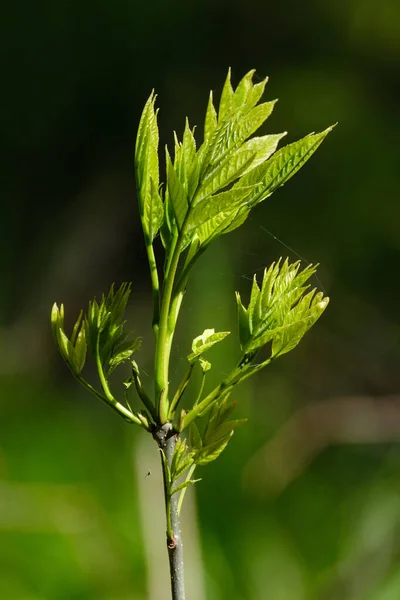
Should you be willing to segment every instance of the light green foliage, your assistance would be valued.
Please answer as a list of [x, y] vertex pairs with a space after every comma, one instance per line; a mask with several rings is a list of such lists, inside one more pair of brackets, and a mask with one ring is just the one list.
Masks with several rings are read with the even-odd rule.
[[189, 362], [192, 362], [201, 356], [205, 352], [215, 344], [223, 340], [231, 332], [221, 332], [215, 333], [215, 329], [206, 329], [202, 334], [194, 339], [192, 343], [192, 353], [188, 357]]
[[135, 168], [137, 184], [139, 192], [139, 207], [145, 236], [152, 243], [160, 227], [164, 217], [164, 209], [158, 189], [159, 183], [159, 172], [158, 149], [159, 138], [157, 120], [157, 113], [154, 108], [156, 97], [153, 91], [144, 108], [139, 126], [137, 137], [135, 157]]
[[[112, 284], [107, 296], [103, 295], [99, 304], [95, 299], [89, 303], [86, 316], [81, 310], [69, 340], [64, 329], [64, 308], [62, 304], [59, 309], [57, 304], [53, 304], [51, 318], [54, 337], [61, 354], [74, 375], [80, 383], [95, 395], [109, 404], [126, 419], [144, 425], [140, 416], [133, 413], [118, 403], [111, 390], [108, 378], [118, 365], [129, 361], [134, 352], [140, 348], [141, 342], [140, 338], [132, 338], [129, 333], [125, 332], [123, 319], [126, 306], [130, 293], [130, 285], [123, 283], [116, 292]], [[88, 353], [96, 365], [102, 390], [97, 390], [83, 377], [82, 373]]]
[[231, 401], [229, 394], [222, 397], [214, 404], [202, 437], [194, 421], [190, 426], [189, 437], [191, 443], [191, 447], [194, 451], [194, 463], [197, 465], [204, 465], [216, 459], [226, 447], [236, 428], [247, 421], [244, 419], [227, 421], [227, 419], [236, 406], [236, 402]]
[[[191, 479], [194, 469], [215, 460], [226, 447], [234, 431], [244, 420], [228, 420], [236, 404], [231, 398], [236, 386], [278, 357], [292, 350], [324, 311], [328, 302], [321, 292], [309, 289], [308, 280], [316, 271], [312, 264], [300, 271], [300, 262], [278, 261], [265, 270], [261, 284], [254, 278], [247, 308], [237, 293], [240, 346], [237, 363], [227, 377], [210, 393], [203, 395], [206, 374], [212, 365], [202, 355], [230, 333], [208, 329], [192, 341], [188, 371], [172, 395], [169, 386], [169, 365], [174, 333], [190, 273], [197, 260], [216, 238], [233, 230], [245, 222], [251, 210], [289, 180], [313, 154], [332, 128], [305, 137], [278, 150], [278, 144], [287, 132], [253, 136], [273, 112], [276, 101], [260, 102], [268, 79], [253, 85], [254, 71], [249, 71], [234, 89], [229, 71], [216, 111], [211, 92], [207, 103], [202, 140], [196, 143], [195, 130], [186, 118], [182, 139], [174, 133], [174, 150], [165, 149], [166, 184], [159, 182], [159, 137], [154, 90], [145, 104], [138, 130], [135, 154], [135, 169], [139, 207], [150, 270], [154, 304], [153, 325], [155, 338], [154, 395], [148, 394], [141, 383], [138, 364], [130, 359], [140, 344], [125, 333], [123, 317], [131, 288], [124, 283], [115, 293], [114, 286], [101, 302], [91, 301], [86, 315], [80, 314], [69, 340], [64, 330], [64, 307], [53, 306], [52, 321], [56, 342], [64, 359], [77, 379], [89, 390], [107, 403], [126, 420], [141, 425], [153, 434], [161, 449], [167, 500], [179, 490], [182, 500], [186, 488], [197, 480]], [[128, 361], [131, 365], [132, 375], [125, 383], [125, 399], [121, 403], [114, 397], [108, 378], [117, 366]], [[96, 391], [82, 376], [87, 352], [95, 360], [101, 389]], [[195, 388], [190, 378], [196, 369], [201, 372], [201, 381], [191, 408], [186, 411], [179, 406], [188, 388]], [[163, 270], [157, 263], [154, 248], [158, 233], [165, 251]], [[174, 451], [167, 461], [164, 450], [167, 435], [176, 435]], [[267, 344], [270, 348], [269, 356], [261, 362], [254, 362], [256, 356]], [[144, 406], [145, 411], [133, 412], [135, 392]], [[188, 435], [186, 440], [180, 435], [185, 429]], [[206, 425], [199, 420], [207, 415]]]
[[271, 358], [275, 358], [293, 349], [299, 342], [304, 335], [322, 314], [329, 302], [329, 298], [324, 298], [321, 292], [316, 293], [315, 289], [305, 294], [309, 286], [305, 284], [315, 272], [316, 268], [312, 265], [307, 266], [303, 271], [299, 272], [300, 261], [289, 265], [287, 258], [281, 267], [280, 260], [264, 271], [261, 289], [258, 285], [256, 276], [254, 276], [249, 305], [246, 309], [241, 302], [240, 296], [237, 292], [238, 315], [241, 347], [244, 353], [244, 363], [256, 351], [272, 340]]

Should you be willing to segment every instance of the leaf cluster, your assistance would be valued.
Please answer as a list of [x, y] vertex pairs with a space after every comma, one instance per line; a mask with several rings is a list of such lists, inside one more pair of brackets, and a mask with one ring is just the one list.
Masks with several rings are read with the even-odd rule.
[[[248, 305], [243, 304], [240, 294], [236, 293], [240, 343], [238, 361], [226, 378], [208, 394], [204, 394], [205, 382], [211, 364], [203, 355], [230, 333], [207, 329], [192, 342], [187, 373], [172, 394], [170, 390], [169, 367], [172, 344], [180, 310], [191, 269], [212, 241], [242, 225], [252, 209], [283, 185], [306, 163], [332, 129], [310, 134], [302, 139], [278, 149], [278, 144], [286, 133], [254, 135], [272, 113], [276, 101], [261, 101], [268, 79], [253, 84], [254, 71], [247, 72], [234, 90], [229, 70], [217, 109], [210, 91], [199, 145], [187, 118], [181, 139], [174, 133], [173, 150], [165, 149], [165, 182], [160, 182], [159, 137], [155, 92], [151, 93], [144, 107], [137, 134], [135, 153], [135, 169], [139, 209], [149, 266], [153, 295], [153, 327], [155, 339], [154, 396], [149, 396], [141, 382], [139, 368], [131, 356], [140, 346], [140, 340], [124, 332], [124, 314], [131, 287], [124, 283], [116, 292], [113, 286], [100, 302], [90, 301], [86, 315], [80, 313], [69, 339], [64, 330], [64, 307], [55, 304], [52, 311], [52, 326], [58, 348], [75, 377], [89, 390], [128, 420], [148, 428], [163, 449], [159, 434], [166, 425], [178, 436], [171, 461], [167, 460], [162, 450], [164, 473], [169, 497], [180, 490], [182, 498], [186, 488], [196, 481], [192, 479], [194, 469], [215, 460], [226, 447], [234, 431], [244, 420], [231, 420], [230, 416], [236, 404], [231, 399], [232, 392], [237, 385], [295, 347], [327, 307], [328, 299], [308, 284], [317, 267], [310, 265], [301, 270], [299, 262], [277, 261], [265, 270], [260, 285], [254, 275]], [[125, 383], [125, 405], [117, 400], [111, 389], [109, 377], [118, 366], [128, 361], [133, 374]], [[178, 407], [196, 367], [201, 369], [201, 382], [191, 409], [187, 412]], [[101, 390], [95, 389], [81, 376], [88, 354], [96, 364]], [[164, 250], [163, 266], [158, 266], [154, 247], [159, 239]], [[146, 410], [134, 413], [132, 409], [134, 389]], [[264, 347], [269, 347], [268, 357], [259, 362], [256, 358]], [[184, 429], [189, 433], [185, 441], [179, 435]], [[206, 416], [206, 425], [200, 425], [199, 419]], [[185, 482], [179, 479], [187, 472]]]
[[[117, 366], [130, 361], [133, 354], [140, 348], [141, 338], [133, 338], [129, 332], [124, 331], [125, 322], [124, 315], [131, 289], [129, 284], [123, 283], [116, 291], [113, 284], [107, 295], [103, 295], [100, 302], [95, 299], [89, 302], [86, 314], [81, 311], [76, 321], [70, 338], [66, 335], [64, 324], [64, 307], [62, 303], [59, 308], [55, 302], [52, 309], [51, 320], [54, 337], [59, 351], [75, 377], [91, 392], [117, 409], [120, 405], [112, 393], [109, 378]], [[87, 356], [91, 357], [96, 365], [102, 390], [97, 390], [83, 377], [82, 372], [85, 366]], [[130, 415], [125, 407], [121, 414], [125, 419]]]
[[159, 177], [157, 111], [154, 106], [156, 97], [153, 91], [145, 106], [139, 126], [136, 146], [135, 165], [140, 209], [145, 237], [152, 242], [159, 231], [166, 254], [166, 271], [179, 240], [179, 254], [190, 246], [190, 261], [194, 260], [211, 241], [241, 225], [246, 219], [251, 209], [268, 197], [298, 171], [314, 152], [332, 128], [317, 134], [311, 134], [299, 141], [288, 145], [276, 152], [279, 141], [285, 136], [287, 132], [250, 138], [264, 123], [272, 113], [276, 101], [260, 102], [268, 79], [254, 85], [252, 81], [254, 70], [247, 73], [234, 91], [229, 70], [222, 93], [218, 110], [214, 107], [212, 91], [210, 94], [203, 127], [203, 143], [197, 148], [195, 136], [195, 128], [191, 128], [187, 119], [181, 142], [175, 133], [173, 157], [166, 147], [166, 183], [164, 187], [159, 185]]

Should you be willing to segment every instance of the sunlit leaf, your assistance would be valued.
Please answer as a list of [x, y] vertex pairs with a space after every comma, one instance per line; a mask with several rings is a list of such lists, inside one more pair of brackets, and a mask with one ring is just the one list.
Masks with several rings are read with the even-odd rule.
[[186, 229], [189, 233], [193, 229], [197, 228], [208, 221], [212, 221], [214, 218], [232, 211], [242, 206], [246, 205], [247, 199], [254, 188], [251, 186], [244, 188], [238, 188], [217, 194], [211, 196], [199, 203], [191, 210], [187, 222]]
[[85, 364], [86, 358], [87, 348], [84, 322], [76, 338], [74, 346], [73, 359], [73, 365], [76, 373], [78, 374], [82, 371]]
[[192, 362], [198, 358], [202, 354], [209, 349], [215, 344], [223, 340], [231, 332], [217, 332], [216, 334], [214, 329], [206, 329], [202, 334], [194, 339], [192, 343], [192, 353], [188, 357], [189, 362]]
[[322, 293], [315, 293], [316, 290], [306, 293], [308, 286], [305, 285], [310, 277], [315, 273], [316, 267], [309, 264], [303, 271], [299, 271], [300, 261], [290, 264], [286, 258], [282, 265], [280, 261], [271, 265], [264, 273], [261, 289], [254, 276], [249, 305], [247, 309], [242, 305], [239, 294], [237, 296], [241, 347], [246, 356], [252, 357], [257, 350], [272, 341], [271, 357], [274, 358], [287, 352], [294, 348], [323, 312], [328, 304], [328, 298], [324, 298]]
[[259, 184], [259, 187], [254, 190], [250, 200], [252, 206], [262, 201], [274, 192], [277, 188], [281, 186], [297, 172], [313, 154], [331, 130], [332, 126], [318, 134], [311, 134], [296, 142], [288, 145], [277, 151], [270, 159], [265, 162], [260, 164], [243, 175], [233, 187], [240, 187]]
[[158, 192], [159, 180], [159, 171], [158, 148], [159, 138], [157, 120], [157, 114], [154, 107], [156, 97], [153, 91], [147, 101], [143, 110], [137, 134], [135, 154], [135, 169], [139, 201], [139, 207], [144, 233], [147, 238], [152, 241], [156, 235], [163, 219], [163, 206]]
[[201, 437], [195, 422], [192, 422], [189, 428], [189, 442], [191, 450], [196, 451], [200, 450], [201, 449], [203, 445]]
[[233, 434], [233, 430], [229, 435], [222, 439], [209, 445], [201, 450], [196, 456], [196, 464], [200, 466], [205, 465], [217, 459], [226, 447], [228, 444], [232, 434]]
[[218, 122], [220, 123], [231, 111], [233, 106], [234, 92], [231, 83], [231, 69], [229, 68], [227, 76], [222, 92], [219, 106], [218, 115]]
[[213, 102], [213, 94], [210, 90], [209, 100], [207, 108], [204, 126], [204, 142], [207, 143], [207, 142], [215, 130], [217, 126], [218, 122], [217, 114]]
[[174, 212], [174, 215], [179, 228], [181, 228], [185, 220], [188, 209], [188, 201], [187, 194], [175, 171], [174, 166], [167, 151], [166, 150], [167, 172], [167, 183], [169, 195]]

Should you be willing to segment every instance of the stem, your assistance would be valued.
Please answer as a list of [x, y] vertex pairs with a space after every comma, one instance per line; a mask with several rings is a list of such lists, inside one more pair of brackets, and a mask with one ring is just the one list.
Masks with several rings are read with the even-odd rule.
[[100, 332], [97, 337], [96, 346], [96, 364], [101, 385], [104, 395], [100, 394], [87, 382], [82, 378], [76, 377], [81, 384], [88, 389], [96, 396], [105, 402], [125, 419], [130, 422], [134, 422], [140, 425], [143, 425], [139, 418], [135, 416], [132, 412], [125, 407], [116, 400], [111, 391], [106, 380], [101, 362], [99, 347], [100, 339]]
[[213, 402], [230, 392], [235, 386], [261, 370], [270, 363], [272, 359], [269, 358], [257, 365], [253, 365], [249, 364], [242, 368], [236, 367], [228, 377], [219, 385], [210, 392], [206, 398], [194, 406], [185, 416], [180, 431], [184, 429], [199, 416], [204, 416], [205, 412], [210, 408]]
[[109, 406], [123, 418], [128, 422], [137, 424], [143, 427], [143, 424], [138, 417], [129, 410], [124, 406], [117, 401], [112, 402], [97, 390], [89, 383], [84, 379], [78, 376], [73, 373], [76, 380], [88, 391], [103, 402]]
[[145, 242], [149, 265], [152, 286], [153, 296], [153, 320], [152, 324], [155, 336], [157, 342], [159, 324], [160, 316], [160, 304], [159, 281], [157, 266], [153, 247], [152, 243], [146, 237]]
[[142, 384], [140, 379], [139, 370], [136, 363], [132, 363], [132, 367], [133, 379], [135, 384], [136, 390], [140, 398], [147, 409], [149, 411], [152, 418], [155, 423], [157, 422], [157, 416], [154, 405], [148, 396]]
[[[166, 511], [167, 535], [167, 546], [169, 558], [172, 600], [185, 600], [184, 567], [183, 546], [180, 526], [179, 513], [179, 494], [170, 495], [170, 485], [166, 478], [165, 471], [163, 467], [164, 494]], [[168, 422], [154, 435], [160, 447], [164, 451], [169, 467], [171, 463], [177, 439], [177, 435], [173, 433], [171, 426]], [[166, 434], [166, 428], [168, 428], [168, 432]]]
[[[173, 294], [174, 282], [178, 266], [184, 232], [183, 228], [174, 249], [172, 258], [168, 268], [168, 274], [164, 282], [164, 288], [161, 306], [158, 335], [156, 346], [155, 359], [155, 384], [156, 388], [155, 393], [158, 404], [158, 411], [161, 424], [167, 423], [168, 417], [168, 412], [169, 404], [168, 400], [169, 370], [169, 362], [173, 337], [177, 316], [183, 296], [183, 292], [174, 299]], [[171, 302], [173, 302], [173, 318], [171, 323], [170, 317], [171, 315]]]

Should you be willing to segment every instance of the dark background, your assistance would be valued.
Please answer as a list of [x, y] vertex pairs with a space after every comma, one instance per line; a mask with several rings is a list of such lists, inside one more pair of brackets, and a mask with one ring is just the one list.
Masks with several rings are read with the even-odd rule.
[[[141, 110], [152, 87], [157, 90], [162, 145], [171, 142], [174, 128], [181, 134], [186, 115], [201, 127], [209, 88], [218, 96], [230, 65], [235, 84], [249, 69], [256, 67], [258, 80], [269, 74], [266, 99], [281, 98], [263, 132], [289, 131], [285, 143], [340, 122], [300, 174], [258, 208], [242, 228], [214, 244], [201, 260], [184, 303], [173, 374], [179, 373], [193, 337], [208, 327], [235, 330], [235, 289], [246, 295], [251, 275], [282, 255], [320, 263], [318, 284], [332, 299], [327, 312], [298, 348], [238, 392], [238, 415], [249, 419], [219, 460], [204, 470], [187, 512], [188, 580], [191, 600], [395, 600], [400, 597], [400, 470], [399, 223], [399, 106], [400, 10], [396, 0], [361, 0], [270, 3], [258, 1], [129, 2], [125, 0], [21, 1], [3, 5], [0, 23], [2, 85], [0, 127], [3, 149], [0, 169], [2, 188], [0, 275], [0, 596], [8, 600], [119, 600], [167, 597], [162, 522], [154, 537], [150, 525], [157, 516], [155, 487], [159, 481], [156, 448], [75, 385], [54, 348], [49, 329], [49, 310], [54, 300], [66, 303], [68, 324], [89, 299], [107, 289], [112, 281], [134, 281], [129, 313], [131, 327], [146, 339], [138, 361], [147, 373], [151, 373], [151, 295], [136, 203], [133, 170], [134, 139]], [[236, 355], [234, 335], [222, 357], [213, 354], [214, 378], [218, 379]], [[156, 465], [151, 477], [145, 477], [153, 460]]]

